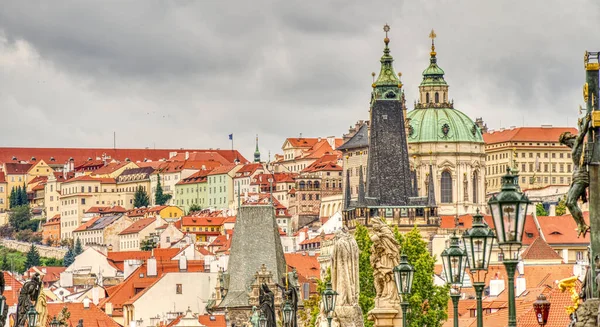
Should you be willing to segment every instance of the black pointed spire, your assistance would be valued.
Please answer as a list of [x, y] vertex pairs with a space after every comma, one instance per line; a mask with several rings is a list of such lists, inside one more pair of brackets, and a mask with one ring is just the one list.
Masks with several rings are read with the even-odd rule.
[[351, 170], [347, 169], [346, 174], [346, 181], [344, 199], [344, 209], [349, 209], [350, 207], [351, 196], [350, 177], [350, 171]]
[[437, 207], [436, 203], [434, 186], [434, 182], [432, 165], [430, 163], [429, 167], [428, 186], [428, 191], [427, 198], [428, 196], [427, 205], [429, 207]]
[[365, 185], [364, 181], [363, 170], [363, 166], [361, 165], [359, 169], [359, 177], [358, 196], [358, 204], [361, 205], [365, 205], [365, 189], [364, 185]]
[[418, 197], [418, 187], [417, 174], [416, 169], [411, 172], [412, 185], [412, 189], [413, 197]]

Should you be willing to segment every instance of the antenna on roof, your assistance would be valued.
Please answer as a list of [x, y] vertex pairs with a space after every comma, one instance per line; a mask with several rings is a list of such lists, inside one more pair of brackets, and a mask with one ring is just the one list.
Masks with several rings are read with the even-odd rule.
[[113, 149], [116, 150], [116, 131], [114, 131], [113, 134]]

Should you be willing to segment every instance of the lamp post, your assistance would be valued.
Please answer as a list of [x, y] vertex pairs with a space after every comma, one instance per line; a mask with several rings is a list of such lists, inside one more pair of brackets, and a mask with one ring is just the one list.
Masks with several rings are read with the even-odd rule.
[[527, 208], [530, 202], [526, 195], [521, 192], [518, 183], [518, 170], [507, 168], [507, 174], [502, 177], [502, 185], [500, 193], [496, 196], [492, 196], [488, 202], [493, 219], [496, 231], [496, 235], [500, 249], [503, 254], [503, 260], [508, 276], [508, 293], [509, 308], [508, 327], [516, 327], [516, 315], [514, 285], [514, 276], [518, 262], [518, 257], [522, 244], [522, 240], [524, 225], [526, 218]]
[[453, 303], [454, 311], [454, 327], [458, 327], [458, 306], [461, 294], [460, 291], [463, 281], [465, 270], [467, 263], [467, 255], [465, 250], [460, 247], [459, 242], [459, 238], [454, 234], [450, 239], [449, 247], [444, 250], [441, 255], [447, 283], [451, 285], [450, 294]]
[[57, 319], [55, 315], [50, 323], [50, 326], [53, 327], [58, 327], [60, 326], [60, 322]]
[[406, 314], [409, 303], [407, 298], [411, 293], [412, 286], [414, 273], [414, 267], [408, 263], [406, 254], [402, 253], [400, 257], [400, 262], [398, 266], [394, 267], [393, 271], [398, 293], [402, 300], [401, 304], [402, 314], [402, 321], [403, 327], [406, 327]]
[[541, 294], [540, 294], [537, 299], [533, 304], [534, 311], [536, 315], [536, 319], [537, 321], [540, 326], [545, 326], [548, 320], [550, 307], [551, 303], [547, 300], [545, 295]]
[[267, 327], [267, 320], [264, 314], [265, 313], [261, 311], [259, 321], [259, 327]]
[[39, 314], [35, 309], [33, 306], [31, 306], [27, 313], [28, 322], [28, 326], [31, 327], [36, 327], [37, 322], [37, 318]]
[[292, 326], [293, 309], [289, 301], [286, 301], [286, 302], [282, 310], [283, 312], [283, 326], [288, 327]]
[[331, 282], [327, 282], [326, 287], [322, 294], [324, 306], [324, 309], [327, 314], [328, 324], [329, 327], [331, 327], [331, 322], [333, 317], [333, 313], [335, 309], [336, 296], [339, 294], [334, 290], [332, 288]]
[[483, 327], [482, 306], [482, 294], [485, 287], [485, 279], [489, 264], [495, 236], [493, 232], [483, 220], [478, 208], [476, 213], [473, 217], [472, 227], [463, 233], [463, 241], [468, 259], [468, 264], [471, 277], [476, 294], [477, 304], [477, 327]]

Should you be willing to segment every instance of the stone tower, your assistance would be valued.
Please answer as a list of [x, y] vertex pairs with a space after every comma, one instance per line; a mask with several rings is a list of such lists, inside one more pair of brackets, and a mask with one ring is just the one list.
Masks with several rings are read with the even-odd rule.
[[[251, 297], [253, 296], [252, 285], [256, 283], [258, 274], [268, 274], [273, 282], [280, 282], [286, 271], [286, 264], [278, 228], [275, 217], [274, 206], [270, 205], [255, 205], [241, 206], [238, 212], [235, 228], [235, 232], [232, 239], [228, 268], [229, 282], [226, 293], [222, 301], [218, 306], [222, 310], [227, 308], [231, 321], [240, 326], [247, 322], [252, 308]], [[272, 291], [277, 294], [279, 290], [273, 288], [274, 285], [270, 285]]]
[[256, 146], [254, 154], [254, 162], [256, 163], [260, 163], [261, 161], [261, 155], [259, 150], [258, 139], [258, 134], [256, 137]]
[[383, 28], [386, 33], [384, 53], [380, 60], [381, 66], [379, 75], [372, 85], [373, 89], [371, 97], [370, 118], [370, 126], [367, 179], [367, 197], [376, 199], [379, 205], [395, 206], [408, 205], [408, 199], [412, 194], [411, 176], [406, 136], [404, 111], [405, 107], [404, 94], [402, 90], [402, 84], [393, 67], [393, 58], [390, 54], [388, 32], [390, 27], [387, 25]]

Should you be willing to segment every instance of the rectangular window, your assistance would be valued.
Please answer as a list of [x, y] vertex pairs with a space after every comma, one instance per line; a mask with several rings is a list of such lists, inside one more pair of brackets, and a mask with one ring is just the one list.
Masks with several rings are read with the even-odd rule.
[[83, 205], [87, 204], [85, 202], [85, 200], [83, 197], [81, 200], [81, 204]]

